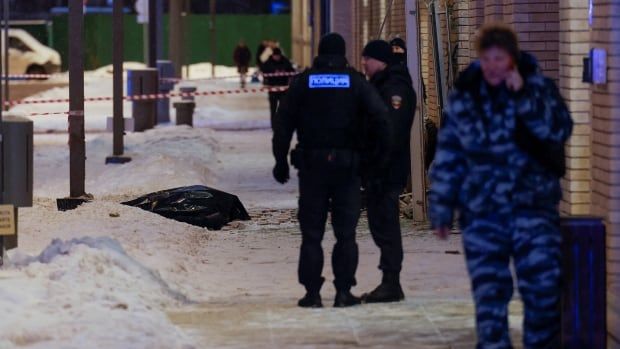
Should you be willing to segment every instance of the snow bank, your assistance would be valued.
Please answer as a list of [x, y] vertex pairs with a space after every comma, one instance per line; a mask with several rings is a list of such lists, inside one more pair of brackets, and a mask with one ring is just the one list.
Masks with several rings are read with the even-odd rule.
[[[207, 62], [208, 63], [198, 63], [189, 65], [189, 79], [195, 79], [208, 78], [212, 77], [212, 64]], [[226, 66], [216, 65], [215, 70], [216, 77], [223, 77], [234, 76], [238, 75], [237, 67], [232, 67]], [[248, 76], [254, 72], [254, 69], [250, 69]]]
[[[155, 128], [146, 132], [129, 134], [125, 138], [125, 155], [132, 157], [132, 162], [121, 165], [105, 165], [105, 160], [112, 152], [112, 135], [99, 135], [87, 141], [86, 184], [87, 190], [98, 198], [116, 196], [127, 197], [143, 195], [150, 192], [182, 186], [201, 184], [208, 185], [213, 183], [213, 175], [209, 169], [216, 160], [217, 144], [208, 129], [196, 129], [185, 126]], [[34, 160], [34, 193], [35, 197], [56, 198], [66, 196], [68, 192], [68, 176], [57, 175], [61, 173], [69, 174], [69, 152], [65, 140], [56, 138], [55, 142], [48, 143], [38, 137], [35, 139]]]
[[4, 314], [0, 320], [0, 347], [47, 348], [191, 348], [185, 336], [169, 321], [164, 312], [164, 307], [179, 306], [188, 302], [184, 296], [168, 287], [158, 274], [142, 265], [126, 254], [118, 242], [107, 237], [74, 239], [67, 241], [55, 240], [37, 256], [14, 255], [6, 268], [0, 271], [0, 310]]

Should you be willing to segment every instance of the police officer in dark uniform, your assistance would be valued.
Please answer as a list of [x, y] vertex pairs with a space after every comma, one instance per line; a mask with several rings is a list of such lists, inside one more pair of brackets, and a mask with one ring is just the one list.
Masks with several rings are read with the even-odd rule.
[[[293, 73], [295, 70], [288, 58], [283, 55], [281, 49], [277, 47], [273, 49], [273, 53], [269, 59], [264, 63], [261, 70], [266, 76], [264, 80], [264, 85], [271, 87], [281, 87], [288, 86], [290, 80], [290, 76], [282, 75], [276, 75], [279, 74]], [[269, 94], [270, 113], [272, 126], [273, 128], [274, 119], [278, 108], [285, 93], [282, 91], [271, 91]]]
[[385, 170], [373, 166], [368, 169], [366, 186], [368, 202], [368, 217], [370, 230], [375, 242], [381, 250], [380, 265], [383, 275], [381, 284], [371, 292], [363, 296], [365, 303], [390, 302], [403, 300], [404, 296], [399, 279], [403, 258], [403, 251], [399, 217], [399, 197], [406, 185], [410, 172], [410, 133], [416, 106], [416, 96], [407, 67], [394, 59], [391, 46], [386, 41], [376, 40], [367, 44], [363, 51], [363, 65], [370, 82], [378, 91], [389, 110], [388, 119], [392, 132], [393, 139], [392, 149], [387, 160], [388, 164]]
[[389, 128], [386, 117], [387, 109], [377, 92], [361, 75], [350, 67], [345, 57], [345, 41], [339, 34], [331, 33], [322, 38], [319, 47], [319, 54], [311, 68], [294, 79], [277, 115], [274, 129], [273, 148], [276, 164], [272, 174], [278, 182], [285, 183], [289, 178], [289, 168], [287, 157], [293, 133], [297, 132], [298, 145], [291, 153], [291, 162], [299, 171], [299, 188], [300, 192], [298, 217], [302, 234], [302, 238], [298, 274], [300, 283], [306, 287], [306, 294], [297, 304], [302, 307], [322, 307], [320, 290], [324, 280], [322, 273], [324, 258], [321, 244], [324, 234], [328, 212], [331, 208], [331, 221], [337, 241], [333, 249], [332, 262], [336, 292], [334, 307], [342, 307], [360, 304], [361, 300], [350, 293], [351, 287], [356, 285], [355, 273], [358, 265], [358, 249], [355, 238], [361, 203], [360, 192], [360, 161], [365, 129], [374, 129], [377, 134], [379, 154], [387, 152], [389, 145]]

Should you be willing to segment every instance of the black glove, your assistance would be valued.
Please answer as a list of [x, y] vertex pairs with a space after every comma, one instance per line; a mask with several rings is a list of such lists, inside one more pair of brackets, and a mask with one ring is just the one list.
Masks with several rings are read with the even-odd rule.
[[287, 162], [277, 162], [273, 170], [273, 175], [276, 181], [282, 184], [285, 184], [289, 179], [289, 166]]

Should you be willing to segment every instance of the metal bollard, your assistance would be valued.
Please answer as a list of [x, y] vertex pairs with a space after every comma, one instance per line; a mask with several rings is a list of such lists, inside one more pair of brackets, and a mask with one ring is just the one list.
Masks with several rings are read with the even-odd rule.
[[[182, 86], [184, 87], [180, 87], [181, 94], [182, 93], [195, 93], [197, 89], [196, 87], [191, 86]], [[189, 96], [183, 96], [181, 97], [183, 101], [194, 101], [195, 99], [193, 95]]]
[[183, 101], [174, 103], [174, 107], [176, 110], [176, 125], [187, 125], [193, 127], [193, 116], [195, 108], [195, 102], [191, 101]]
[[[165, 60], [157, 60], [157, 66], [159, 73], [159, 92], [163, 94], [167, 94], [174, 89], [175, 83], [173, 79], [175, 76], [175, 72], [174, 67], [171, 61]], [[170, 98], [163, 98], [157, 100], [157, 123], [165, 123], [170, 122]]]
[[[158, 93], [158, 70], [154, 68], [146, 68], [148, 69], [129, 70], [127, 80], [127, 92], [129, 96], [145, 95]], [[145, 100], [133, 101], [132, 106], [132, 116], [134, 119], [135, 132], [141, 132], [152, 128], [156, 125], [157, 115], [157, 100], [153, 99]]]
[[9, 250], [17, 247], [18, 240], [17, 229], [17, 207], [31, 207], [33, 203], [33, 122], [25, 118], [9, 114], [4, 116], [1, 127], [3, 128], [3, 140], [4, 146], [2, 168], [4, 181], [2, 184], [3, 204], [8, 204], [14, 206], [14, 214], [15, 227], [14, 234], [6, 236], [2, 236], [3, 244], [3, 249]]

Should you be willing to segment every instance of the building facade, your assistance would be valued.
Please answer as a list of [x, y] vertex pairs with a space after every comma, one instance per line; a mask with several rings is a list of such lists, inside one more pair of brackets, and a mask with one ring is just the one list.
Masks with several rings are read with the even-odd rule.
[[[532, 53], [537, 57], [545, 74], [556, 80], [575, 120], [574, 133], [566, 148], [568, 172], [562, 183], [564, 195], [560, 208], [563, 215], [595, 215], [604, 219], [607, 229], [607, 307], [608, 348], [620, 348], [620, 17], [620, 0], [453, 0], [441, 1], [385, 0], [293, 0], [293, 58], [303, 66], [309, 66], [321, 36], [330, 31], [340, 32], [347, 39], [349, 63], [358, 68], [363, 44], [374, 38], [390, 39], [397, 36], [407, 40], [407, 17], [414, 14], [419, 52], [409, 52], [418, 56], [420, 76], [424, 83], [424, 91], [417, 91], [421, 102], [420, 117], [439, 123], [442, 101], [459, 71], [477, 57], [472, 45], [478, 27], [487, 22], [502, 22], [511, 26], [518, 33], [523, 49]], [[582, 82], [583, 60], [593, 47], [606, 50], [607, 82], [595, 85]]]

